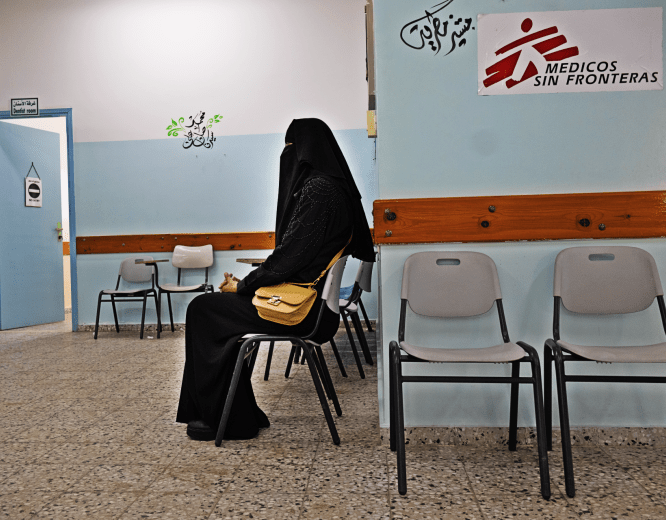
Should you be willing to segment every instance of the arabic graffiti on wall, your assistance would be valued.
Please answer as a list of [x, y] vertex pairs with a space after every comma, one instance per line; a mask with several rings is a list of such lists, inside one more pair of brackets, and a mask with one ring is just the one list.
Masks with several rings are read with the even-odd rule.
[[477, 18], [478, 36], [478, 94], [483, 95], [531, 94], [535, 93], [663, 90], [662, 21], [663, 9], [659, 7], [644, 8], [634, 8], [516, 13], [479, 14]]
[[400, 33], [400, 37], [404, 44], [413, 49], [420, 50], [427, 46], [437, 55], [443, 47], [447, 51], [445, 55], [449, 54], [457, 48], [463, 47], [467, 42], [465, 35], [468, 31], [476, 29], [472, 26], [473, 18], [457, 18], [452, 14], [442, 11], [451, 4], [454, 0], [446, 0], [425, 11], [425, 16], [412, 21], [403, 26]]
[[185, 119], [182, 117], [177, 121], [173, 119], [170, 125], [166, 128], [169, 137], [177, 137], [182, 132], [185, 136], [185, 140], [183, 143], [183, 148], [197, 147], [212, 148], [216, 139], [212, 127], [214, 123], [219, 123], [223, 116], [218, 114], [211, 118], [204, 124], [205, 112], [200, 111], [193, 117], [189, 116], [189, 124], [185, 124]]

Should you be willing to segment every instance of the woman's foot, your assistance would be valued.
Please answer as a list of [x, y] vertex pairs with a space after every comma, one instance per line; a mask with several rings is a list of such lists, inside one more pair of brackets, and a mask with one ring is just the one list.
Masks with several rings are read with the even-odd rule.
[[189, 421], [187, 428], [187, 434], [192, 440], [206, 441], [215, 440], [216, 434], [204, 421], [200, 420], [195, 421]]

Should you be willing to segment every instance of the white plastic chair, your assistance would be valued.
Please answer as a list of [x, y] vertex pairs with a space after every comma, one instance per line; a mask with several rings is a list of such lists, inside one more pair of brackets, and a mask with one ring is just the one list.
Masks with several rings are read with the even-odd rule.
[[[415, 253], [406, 260], [403, 270], [398, 340], [390, 342], [390, 449], [397, 452], [398, 490], [403, 496], [407, 491], [402, 383], [510, 383], [509, 451], [515, 451], [517, 442], [518, 384], [529, 384], [533, 386], [542, 496], [548, 500], [551, 494], [548, 465], [540, 364], [536, 349], [523, 342], [512, 343], [509, 338], [503, 309], [501, 292], [496, 267], [492, 259], [483, 254], [474, 252], [436, 252]], [[489, 311], [496, 304], [503, 343], [491, 347], [454, 349], [418, 346], [405, 339], [407, 306], [416, 314], [442, 319], [444, 325], [447, 318], [478, 316]], [[512, 363], [511, 377], [469, 376], [403, 376], [402, 362], [429, 363]], [[532, 377], [519, 377], [521, 361], [531, 363]], [[445, 332], [440, 336], [446, 340]]]
[[[99, 293], [95, 325], [94, 340], [98, 337], [99, 320], [101, 307], [101, 303], [108, 302], [112, 303], [116, 331], [120, 333], [116, 307], [116, 303], [120, 302], [135, 301], [142, 301], [143, 305], [140, 334], [140, 339], [143, 339], [145, 316], [147, 297], [152, 294], [155, 299], [156, 308], [158, 311], [158, 324], [159, 322], [159, 308], [155, 286], [154, 267], [143, 264], [137, 264], [136, 261], [144, 260], [146, 261], [153, 260], [152, 256], [135, 256], [124, 259], [121, 263], [115, 289], [103, 290]], [[125, 284], [142, 284], [142, 288], [124, 289], [120, 289], [121, 278]], [[146, 289], [145, 285], [146, 282], [151, 282], [151, 287]], [[103, 296], [109, 296], [109, 299], [103, 299]]]
[[[170, 297], [171, 293], [197, 293], [214, 292], [213, 286], [208, 284], [208, 269], [213, 263], [213, 246], [209, 244], [203, 246], [191, 247], [178, 245], [174, 249], [172, 259], [172, 265], [178, 269], [177, 283], [159, 284], [158, 272], [156, 270], [156, 277], [158, 289], [158, 299], [159, 303], [158, 312], [158, 326], [157, 337], [160, 338], [161, 328], [161, 314], [162, 294], [166, 294], [168, 303], [171, 331], [174, 332], [174, 325], [171, 298]], [[205, 279], [203, 283], [192, 285], [181, 285], [181, 269], [205, 269]]]
[[223, 439], [242, 368], [242, 364], [246, 359], [252, 370], [258, 347], [262, 341], [278, 342], [285, 341], [300, 347], [306, 359], [334, 444], [338, 445], [340, 441], [327, 401], [327, 396], [333, 403], [337, 415], [341, 417], [342, 413], [338, 400], [321, 348], [322, 344], [331, 338], [318, 336], [318, 329], [325, 307], [339, 315], [339, 294], [341, 281], [348, 256], [343, 256], [333, 266], [327, 274], [321, 297], [323, 301], [317, 321], [313, 331], [304, 336], [257, 334], [249, 333], [242, 338], [242, 342], [217, 432], [215, 444], [219, 447]]
[[554, 300], [553, 338], [546, 341], [544, 348], [544, 372], [546, 427], [548, 442], [548, 450], [552, 449], [552, 366], [554, 361], [556, 374], [566, 494], [570, 497], [575, 497], [575, 487], [572, 458], [566, 382], [608, 382], [666, 383], [666, 377], [648, 376], [586, 375], [566, 375], [564, 366], [567, 361], [593, 361], [605, 363], [666, 363], [666, 342], [641, 346], [586, 346], [563, 341], [560, 331], [560, 304], [571, 313], [589, 315], [627, 314], [646, 310], [657, 299], [662, 325], [666, 333], [666, 307], [664, 303], [663, 292], [655, 260], [648, 252], [636, 247], [616, 246], [571, 247], [560, 252], [555, 261], [553, 290]]

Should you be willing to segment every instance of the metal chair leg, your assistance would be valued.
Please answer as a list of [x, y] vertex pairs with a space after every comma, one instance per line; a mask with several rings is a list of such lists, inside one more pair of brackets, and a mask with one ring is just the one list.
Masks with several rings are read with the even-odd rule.
[[140, 339], [143, 339], [144, 327], [145, 319], [145, 315], [147, 300], [147, 293], [144, 293], [143, 300], [142, 316], [141, 320]]
[[171, 293], [167, 292], [167, 296], [169, 312], [171, 327], [171, 331], [173, 332], [175, 331], [173, 318], [172, 305], [171, 301], [170, 294]]
[[364, 320], [366, 324], [368, 332], [373, 332], [372, 326], [365, 309], [362, 301], [359, 297], [358, 304], [360, 309], [364, 317]]
[[290, 354], [286, 368], [285, 373], [285, 378], [289, 377], [293, 361], [294, 361], [295, 355], [297, 350], [297, 346], [292, 344], [292, 348], [291, 349]]
[[215, 446], [219, 447], [223, 439], [236, 391], [240, 377], [243, 363], [249, 347], [254, 343], [252, 339], [248, 339], [242, 343], [236, 362], [229, 389], [225, 402], [221, 419], [219, 424], [215, 442]]
[[534, 397], [539, 461], [541, 488], [541, 493], [544, 499], [548, 500], [551, 495], [549, 469], [548, 460], [547, 445], [545, 433], [545, 416], [544, 412], [540, 363], [536, 349], [523, 342], [518, 342], [519, 345], [526, 350], [529, 356], [532, 369], [532, 373]]
[[157, 337], [159, 340], [161, 333], [161, 326], [162, 328], [161, 319], [161, 311], [162, 291], [158, 289], [158, 296], [156, 297], [157, 319]]
[[552, 451], [552, 370], [553, 358], [550, 346], [546, 343], [544, 346], [544, 398], [545, 418], [545, 422], [547, 446], [548, 451]]
[[338, 365], [342, 376], [346, 378], [347, 377], [348, 377], [338, 350], [333, 338], [332, 337], [330, 341], [329, 341]]
[[370, 365], [374, 364], [369, 348], [365, 334], [364, 334], [361, 322], [357, 313], [351, 313], [350, 316], [353, 324], [366, 361]]
[[399, 349], [394, 347], [391, 352], [391, 362], [394, 372], [394, 381], [396, 402], [395, 411], [395, 436], [397, 453], [398, 490], [400, 495], [405, 495], [407, 490], [406, 477], [406, 460], [404, 430], [404, 412], [402, 388], [402, 382], [401, 365]]
[[344, 311], [339, 314], [341, 314], [350, 343], [352, 350], [357, 366], [360, 376], [364, 380], [365, 376], [361, 362], [353, 337], [347, 318]]
[[266, 366], [264, 376], [264, 381], [268, 381], [273, 352], [274, 350], [274, 341], [271, 341], [270, 343]]
[[566, 494], [572, 499], [575, 495], [575, 483], [572, 458], [570, 431], [566, 387], [564, 364], [563, 356], [561, 348], [555, 344], [553, 350], [553, 354], [555, 365], [556, 378], [558, 394], [558, 400], [563, 458]]
[[98, 336], [99, 321], [101, 305], [102, 301], [103, 293], [103, 291], [99, 293], [98, 302], [96, 317], [96, 320], [94, 334], [94, 339], [96, 340]]
[[248, 360], [249, 374], [252, 375], [255, 365], [260, 345], [260, 341], [255, 344], [253, 342], [253, 347], [254, 349]]
[[317, 353], [322, 370], [324, 375], [327, 380], [329, 388], [329, 399], [333, 401], [334, 407], [336, 411], [337, 416], [341, 416], [342, 412], [332, 380], [320, 345], [315, 345], [314, 347]]
[[111, 301], [113, 310], [115, 326], [117, 333], [120, 333], [118, 320], [117, 313], [114, 296], [112, 294], [111, 297]]
[[324, 413], [334, 444], [339, 445], [340, 441], [328, 404], [327, 400], [322, 387], [313, 358], [309, 350], [301, 340], [300, 341], [303, 352], [307, 359], [307, 363]]
[[398, 347], [396, 342], [392, 341], [389, 346], [389, 402], [390, 406], [389, 423], [389, 429], [390, 451], [396, 451], [396, 404], [395, 386], [396, 386], [394, 370], [394, 358], [393, 349]]
[[[509, 451], [516, 451], [517, 447], [517, 423], [518, 407], [519, 387], [519, 383], [511, 383], [510, 410], [509, 433]], [[518, 378], [520, 374], [520, 361], [516, 361], [512, 363], [512, 369], [511, 378]]]

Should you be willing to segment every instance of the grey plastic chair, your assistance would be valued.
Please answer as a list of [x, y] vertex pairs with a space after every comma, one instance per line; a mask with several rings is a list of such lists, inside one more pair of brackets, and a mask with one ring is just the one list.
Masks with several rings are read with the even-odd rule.
[[[172, 265], [178, 269], [177, 280], [176, 284], [169, 283], [165, 284], [160, 284], [156, 265], [156, 281], [158, 288], [158, 299], [159, 303], [158, 312], [158, 326], [157, 337], [160, 338], [161, 328], [161, 316], [162, 294], [166, 294], [168, 303], [171, 331], [174, 332], [174, 325], [171, 299], [170, 297], [171, 293], [199, 293], [214, 292], [213, 286], [208, 283], [208, 269], [213, 263], [213, 246], [209, 244], [208, 245], [192, 247], [178, 245], [174, 249], [172, 259]], [[181, 270], [186, 269], [198, 270], [205, 269], [205, 279], [203, 283], [185, 286], [181, 284]]]
[[[146, 305], [148, 296], [152, 294], [155, 299], [156, 310], [159, 309], [155, 287], [154, 267], [143, 264], [137, 264], [136, 261], [145, 260], [153, 260], [152, 256], [135, 256], [124, 259], [121, 263], [116, 285], [115, 289], [103, 290], [99, 293], [95, 325], [94, 340], [98, 337], [99, 320], [101, 307], [101, 303], [108, 302], [112, 303], [116, 331], [120, 333], [116, 307], [116, 303], [132, 301], [142, 301], [143, 305], [140, 334], [140, 339], [143, 339]], [[121, 278], [125, 284], [142, 284], [142, 287], [130, 289], [120, 289]], [[151, 282], [151, 287], [146, 289], [145, 285], [147, 282]], [[103, 296], [109, 296], [109, 299], [103, 299]]]
[[343, 256], [333, 266], [327, 274], [321, 297], [323, 301], [318, 318], [313, 331], [304, 336], [258, 334], [250, 333], [244, 336], [238, 356], [217, 433], [215, 444], [219, 447], [223, 440], [235, 393], [240, 377], [243, 362], [247, 362], [252, 372], [260, 343], [264, 341], [276, 342], [281, 341], [289, 342], [300, 347], [306, 359], [334, 444], [338, 445], [340, 441], [327, 400], [327, 396], [333, 403], [337, 415], [341, 417], [342, 413], [339, 403], [321, 348], [322, 344], [330, 340], [330, 337], [325, 337], [318, 333], [318, 329], [325, 307], [339, 315], [339, 294], [341, 281], [348, 256]]
[[[373, 365], [373, 361], [358, 313], [359, 308], [361, 304], [361, 296], [363, 292], [371, 292], [372, 271], [374, 262], [361, 261], [357, 273], [354, 285], [351, 294], [348, 299], [341, 299], [339, 303], [343, 321], [361, 378], [365, 378], [365, 376], [349, 323], [350, 318], [353, 325], [364, 355], [366, 361], [369, 365]], [[336, 345], [331, 341], [333, 349], [341, 369], [343, 371], [342, 361], [338, 358]], [[342, 373], [346, 378], [346, 373]]]
[[[390, 342], [390, 449], [397, 452], [398, 490], [403, 496], [407, 489], [404, 432], [403, 383], [510, 383], [509, 450], [515, 451], [517, 442], [518, 384], [529, 384], [533, 386], [542, 497], [548, 499], [551, 493], [550, 489], [540, 365], [536, 349], [523, 342], [510, 342], [505, 319], [498, 276], [494, 262], [486, 255], [474, 252], [422, 252], [410, 256], [404, 263], [402, 285], [398, 340]], [[405, 340], [407, 307], [415, 314], [443, 319], [444, 326], [447, 318], [478, 316], [489, 311], [496, 303], [503, 343], [491, 347], [454, 349], [418, 346]], [[469, 376], [403, 376], [402, 362], [429, 363], [512, 363], [511, 377]], [[523, 361], [531, 364], [532, 377], [520, 377], [520, 365]], [[441, 339], [447, 340], [444, 332]]]
[[570, 497], [575, 497], [575, 487], [572, 458], [566, 382], [639, 382], [666, 383], [666, 377], [640, 376], [566, 375], [564, 364], [570, 361], [593, 361], [607, 363], [666, 363], [666, 342], [652, 345], [619, 347], [579, 345], [562, 340], [560, 330], [560, 304], [571, 313], [589, 315], [627, 314], [646, 310], [657, 299], [662, 325], [666, 333], [666, 310], [661, 283], [654, 258], [647, 252], [639, 248], [622, 246], [594, 246], [569, 248], [560, 252], [555, 261], [553, 290], [554, 300], [553, 338], [545, 341], [544, 352], [545, 372], [544, 376], [545, 394], [546, 426], [548, 438], [548, 449], [552, 450], [552, 365], [554, 360], [555, 367], [561, 432], [566, 493]]

